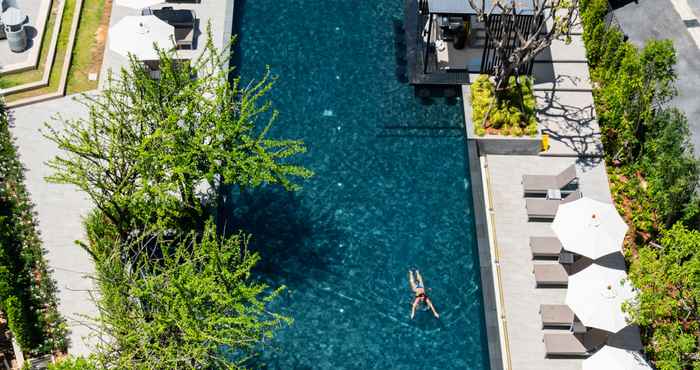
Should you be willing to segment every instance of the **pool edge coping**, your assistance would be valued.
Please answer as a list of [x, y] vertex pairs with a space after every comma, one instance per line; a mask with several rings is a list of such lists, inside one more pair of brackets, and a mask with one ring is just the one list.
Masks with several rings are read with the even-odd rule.
[[[497, 260], [493, 258], [491, 238], [492, 232], [486, 205], [488, 201], [487, 194], [490, 190], [484, 182], [485, 169], [482, 164], [481, 158], [478, 152], [478, 144], [476, 140], [467, 138], [466, 143], [473, 203], [474, 218], [481, 279], [481, 286], [490, 370], [497, 370], [510, 369], [509, 362], [509, 356], [503, 357], [503, 352], [508, 352], [507, 342], [502, 338], [507, 337], [505, 322], [499, 319], [499, 313], [502, 309], [496, 299], [496, 290], [495, 281], [498, 277], [494, 269], [497, 265]], [[465, 116], [465, 132], [467, 118]], [[500, 317], [506, 317], [501, 312]]]

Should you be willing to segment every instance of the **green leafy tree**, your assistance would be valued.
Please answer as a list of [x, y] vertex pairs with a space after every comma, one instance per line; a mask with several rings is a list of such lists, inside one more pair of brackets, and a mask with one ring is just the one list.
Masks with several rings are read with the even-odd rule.
[[[100, 337], [113, 339], [103, 341], [97, 348], [96, 359], [100, 368], [131, 369], [235, 369], [244, 365], [254, 354], [261, 341], [272, 337], [274, 329], [291, 322], [288, 318], [268, 311], [265, 306], [280, 294], [282, 288], [273, 290], [251, 279], [251, 268], [259, 261], [259, 256], [247, 249], [249, 236], [240, 233], [229, 238], [219, 237], [212, 222], [208, 222], [202, 235], [194, 232], [184, 235], [165, 235], [156, 229], [142, 234], [128, 242], [128, 246], [101, 233], [105, 231], [103, 225], [90, 231], [92, 243], [104, 244], [96, 262], [97, 282], [101, 293], [97, 300], [100, 316], [98, 331]], [[139, 251], [130, 261], [124, 261], [119, 249]], [[159, 244], [161, 253], [158, 257], [149, 252], [153, 244]]]
[[594, 39], [593, 35], [596, 31], [597, 26], [605, 23], [605, 17], [608, 11], [608, 4], [607, 0], [580, 0], [579, 2], [580, 16], [583, 27], [583, 39], [587, 46], [591, 46], [594, 48], [599, 45], [591, 44]]
[[47, 179], [53, 182], [74, 185], [89, 195], [95, 204], [117, 228], [123, 240], [131, 231], [159, 221], [165, 227], [191, 228], [182, 224], [203, 219], [205, 199], [220, 196], [221, 188], [228, 185], [256, 186], [262, 183], [278, 183], [290, 189], [296, 188], [293, 179], [311, 176], [310, 170], [289, 163], [287, 159], [306, 150], [301, 141], [270, 138], [268, 134], [277, 116], [266, 96], [275, 81], [267, 72], [258, 82], [244, 83], [238, 78], [229, 81], [230, 69], [220, 67], [228, 64], [229, 48], [217, 51], [209, 41], [201, 57], [191, 63], [179, 62], [172, 53], [160, 52], [160, 79], [151, 78], [141, 63], [132, 58], [128, 68], [121, 70], [118, 78], [109, 77], [107, 87], [102, 94], [84, 97], [82, 101], [90, 110], [86, 119], [64, 120], [61, 129], [49, 126], [45, 135], [65, 152], [49, 162], [55, 173]]
[[677, 224], [663, 234], [660, 247], [646, 247], [640, 249], [638, 259], [630, 268], [629, 277], [639, 291], [636, 301], [626, 307], [634, 323], [641, 325], [649, 339], [647, 350], [652, 355], [656, 365], [661, 370], [696, 369], [700, 368], [700, 300], [700, 232], [696, 230], [688, 230], [682, 224]]
[[663, 222], [665, 227], [669, 227], [679, 220], [687, 220], [695, 217], [697, 200], [695, 190], [700, 179], [700, 165], [695, 157], [687, 121], [683, 113], [676, 109], [662, 110], [655, 116], [650, 125], [650, 134], [645, 144], [645, 152], [640, 163], [648, 180], [648, 192], [653, 203], [653, 207]]

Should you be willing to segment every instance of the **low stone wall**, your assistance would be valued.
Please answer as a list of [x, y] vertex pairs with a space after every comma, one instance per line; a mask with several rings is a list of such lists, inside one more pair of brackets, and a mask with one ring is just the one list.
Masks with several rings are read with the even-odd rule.
[[468, 140], [476, 143], [480, 154], [505, 155], [537, 155], [541, 152], [542, 144], [542, 136], [539, 128], [537, 135], [530, 137], [526, 136], [520, 137], [514, 137], [494, 135], [488, 135], [480, 136], [476, 135], [471, 118], [472, 113], [471, 106], [470, 90], [468, 85], [462, 85], [463, 104], [465, 121], [465, 128]]

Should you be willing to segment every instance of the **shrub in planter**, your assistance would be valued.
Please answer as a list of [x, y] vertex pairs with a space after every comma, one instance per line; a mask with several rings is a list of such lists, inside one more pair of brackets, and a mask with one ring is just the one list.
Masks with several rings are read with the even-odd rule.
[[[532, 79], [525, 77], [521, 77], [517, 85], [515, 77], [511, 77], [508, 90], [496, 96], [495, 87], [487, 75], [480, 75], [471, 86], [472, 110], [472, 119], [476, 134], [480, 136], [490, 133], [503, 135], [520, 136], [527, 135], [532, 136], [537, 133], [537, 123], [535, 115], [536, 102], [532, 90]], [[486, 116], [486, 125], [483, 124]]]
[[53, 364], [49, 364], [48, 370], [96, 370], [97, 368], [94, 363], [87, 359], [83, 357], [78, 357], [74, 358], [70, 356], [69, 358], [65, 358]]
[[8, 321], [8, 325], [15, 337], [21, 348], [25, 350], [34, 348], [37, 344], [35, 332], [28, 320], [28, 313], [26, 308], [18, 298], [14, 296], [10, 296], [4, 301], [4, 306]]

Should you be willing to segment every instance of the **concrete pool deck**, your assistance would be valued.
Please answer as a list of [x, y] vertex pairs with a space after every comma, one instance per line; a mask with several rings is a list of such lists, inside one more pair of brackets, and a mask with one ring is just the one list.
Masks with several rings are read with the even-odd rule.
[[[540, 128], [550, 139], [550, 149], [537, 155], [497, 155], [478, 152], [477, 138], [471, 137], [468, 143], [477, 231], [482, 270], [482, 285], [485, 290], [491, 286], [492, 292], [484, 292], [487, 326], [498, 324], [497, 336], [492, 329], [489, 333], [489, 345], [497, 337], [500, 341], [500, 351], [491, 351], [503, 360], [498, 368], [509, 370], [581, 370], [583, 358], [546, 359], [543, 338], [544, 333], [566, 331], [543, 330], [539, 310], [541, 304], [561, 304], [565, 303], [566, 289], [548, 288], [536, 288], [532, 264], [548, 262], [533, 262], [529, 244], [529, 236], [554, 236], [548, 222], [528, 222], [521, 181], [524, 174], [555, 174], [572, 164], [576, 165], [583, 195], [603, 202], [612, 203], [600, 134], [588, 81], [575, 86], [570, 84], [559, 90], [556, 83], [535, 83]], [[563, 45], [554, 45], [548, 55], [553, 58], [548, 67], [546, 59], [540, 62], [540, 70], [551, 70], [550, 76], [588, 76], [588, 67], [582, 42], [574, 42], [567, 46], [572, 51], [563, 53]], [[638, 328], [630, 327], [608, 339], [608, 343], [637, 350], [642, 348]], [[464, 88], [464, 104], [470, 104], [469, 89]], [[471, 126], [471, 117], [466, 116], [466, 123]], [[566, 58], [566, 63], [558, 63], [559, 58]], [[593, 336], [597, 345], [601, 338]]]

